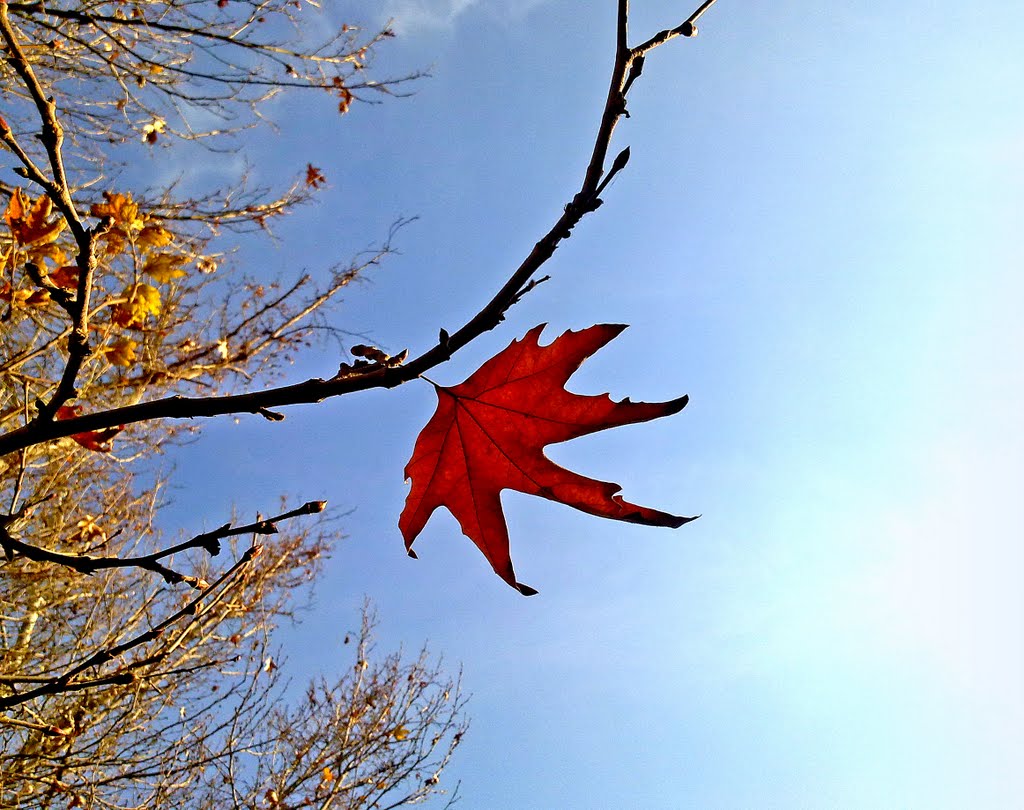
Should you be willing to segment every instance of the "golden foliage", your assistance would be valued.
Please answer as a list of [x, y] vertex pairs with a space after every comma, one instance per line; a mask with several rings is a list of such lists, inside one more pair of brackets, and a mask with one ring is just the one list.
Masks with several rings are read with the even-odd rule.
[[134, 202], [130, 193], [125, 194], [109, 192], [103, 192], [105, 203], [95, 203], [90, 208], [90, 215], [100, 218], [110, 217], [115, 225], [126, 232], [141, 230], [146, 223], [140, 213], [139, 206]]
[[[373, 259], [325, 279], [306, 276], [293, 282], [231, 280], [233, 246], [218, 241], [286, 213], [325, 181], [320, 169], [307, 165], [306, 184], [275, 194], [240, 182], [196, 200], [172, 182], [162, 187], [142, 166], [123, 173], [118, 153], [142, 141], [193, 140], [219, 133], [193, 130], [180, 111], [196, 109], [221, 113], [242, 131], [275, 88], [262, 82], [287, 54], [291, 69], [281, 80], [336, 92], [343, 112], [369, 84], [360, 77], [368, 55], [354, 33], [326, 43], [326, 50], [288, 52], [249, 19], [240, 3], [78, 3], [66, 10], [0, 0], [0, 16], [24, 51], [23, 72], [11, 45], [0, 61], [0, 133], [20, 177], [36, 183], [31, 189], [0, 188], [0, 347], [0, 434], [78, 417], [84, 421], [63, 439], [43, 440], [0, 460], [0, 488], [11, 515], [0, 514], [0, 529], [40, 551], [26, 554], [7, 548], [0, 595], [0, 705], [0, 807], [299, 807], [310, 800], [354, 807], [367, 785], [419, 799], [436, 791], [419, 774], [442, 768], [463, 733], [461, 715], [439, 696], [458, 686], [423, 661], [403, 663], [398, 656], [370, 661], [369, 625], [358, 639], [360, 670], [311, 684], [311, 703], [281, 701], [277, 665], [265, 640], [276, 622], [291, 616], [293, 593], [315, 576], [327, 547], [316, 528], [277, 533], [240, 557], [243, 541], [216, 560], [199, 553], [158, 556], [169, 547], [155, 523], [163, 482], [131, 477], [161, 447], [192, 436], [197, 427], [168, 421], [83, 429], [106, 411], [177, 394], [218, 393], [281, 371], [322, 327], [313, 317]], [[251, 786], [229, 783], [214, 774], [234, 772], [238, 741], [267, 740], [269, 757], [253, 764]], [[217, 35], [238, 58], [211, 61], [202, 36], [181, 36], [183, 29]], [[270, 0], [260, 14], [293, 16], [301, 6], [296, 0]], [[106, 176], [144, 183], [105, 192], [91, 184]], [[194, 55], [211, 72], [194, 86], [185, 65]], [[86, 221], [64, 220], [67, 198]], [[384, 708], [374, 713], [362, 698], [369, 692]], [[84, 558], [114, 564], [89, 570]]]
[[10, 198], [4, 217], [15, 241], [23, 247], [47, 244], [54, 241], [65, 228], [66, 222], [61, 216], [51, 221], [52, 203], [47, 195], [43, 194], [29, 206], [27, 197], [21, 189], [16, 189]]
[[111, 318], [114, 324], [122, 327], [139, 329], [143, 327], [148, 315], [159, 315], [161, 308], [161, 297], [158, 289], [148, 284], [142, 283], [136, 283], [126, 288], [122, 294], [122, 300], [112, 308]]
[[107, 541], [107, 533], [97, 522], [97, 518], [90, 514], [85, 514], [82, 519], [78, 520], [75, 527], [75, 532], [69, 537], [69, 541], [73, 543], [86, 543], [95, 540], [101, 543]]
[[151, 221], [147, 221], [147, 223], [143, 228], [136, 239], [136, 243], [142, 250], [147, 250], [165, 247], [173, 241], [173, 235], [158, 223]]
[[0, 287], [0, 301], [5, 301], [10, 303], [14, 306], [25, 306], [36, 307], [43, 306], [49, 303], [50, 299], [49, 293], [45, 290], [28, 288], [12, 289], [10, 282], [4, 282]]
[[34, 245], [28, 251], [28, 259], [34, 263], [42, 265], [45, 260], [49, 260], [56, 268], [68, 263], [68, 257], [64, 250], [57, 244], [50, 242], [50, 243]]
[[159, 283], [167, 283], [176, 278], [184, 277], [186, 273], [181, 267], [188, 262], [188, 257], [179, 254], [157, 253], [148, 259], [143, 268], [143, 272]]
[[136, 354], [137, 342], [130, 338], [123, 337], [118, 339], [108, 346], [101, 350], [109, 362], [113, 365], [124, 367], [128, 367], [134, 364], [137, 359]]

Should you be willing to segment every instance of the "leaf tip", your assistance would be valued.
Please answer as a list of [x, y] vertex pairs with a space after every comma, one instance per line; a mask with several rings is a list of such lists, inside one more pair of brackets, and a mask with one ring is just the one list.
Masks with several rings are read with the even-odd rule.
[[676, 399], [670, 401], [666, 403], [666, 415], [670, 415], [678, 412], [685, 408], [689, 401], [689, 395], [684, 395]]
[[535, 589], [529, 586], [519, 582], [516, 582], [514, 586], [522, 595], [526, 596], [530, 596], [537, 595], [539, 592]]
[[417, 554], [413, 549], [409, 548], [408, 547], [407, 552], [408, 556], [413, 559], [418, 559], [418, 555]]
[[513, 341], [513, 343], [519, 342], [524, 343], [529, 342], [536, 346], [540, 346], [540, 336], [549, 324], [546, 321], [529, 330], [522, 338], [517, 341]]

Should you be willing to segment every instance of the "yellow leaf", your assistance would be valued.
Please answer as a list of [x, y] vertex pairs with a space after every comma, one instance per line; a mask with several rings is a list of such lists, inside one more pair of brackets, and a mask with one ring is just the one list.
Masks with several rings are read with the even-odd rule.
[[24, 216], [27, 205], [27, 200], [23, 191], [18, 187], [10, 197], [7, 209], [5, 210], [4, 219], [10, 229], [14, 231], [14, 223], [22, 220]]
[[136, 240], [136, 244], [143, 250], [165, 247], [173, 241], [173, 235], [159, 224], [151, 223], [145, 226], [139, 234]]
[[69, 538], [71, 542], [86, 542], [96, 538], [101, 542], [105, 542], [107, 538], [106, 532], [98, 525], [94, 516], [87, 514], [76, 523], [76, 532]]
[[50, 302], [50, 297], [48, 291], [42, 289], [24, 288], [13, 290], [8, 282], [4, 282], [0, 289], [0, 300], [12, 303], [15, 307], [26, 306], [44, 306]]
[[159, 290], [147, 284], [141, 283], [128, 286], [122, 294], [123, 301], [114, 306], [112, 310], [112, 320], [116, 325], [128, 328], [141, 328], [148, 314], [159, 315], [161, 308]]
[[160, 292], [155, 288], [146, 284], [139, 284], [135, 286], [135, 294], [133, 298], [136, 307], [139, 311], [147, 314], [158, 315], [160, 312]]
[[137, 204], [132, 200], [131, 194], [124, 194], [109, 192], [104, 192], [105, 203], [93, 204], [90, 208], [90, 214], [95, 217], [111, 217], [116, 225], [127, 231], [137, 231], [142, 229], [145, 223], [141, 215]]
[[27, 199], [21, 190], [17, 189], [11, 197], [4, 217], [16, 241], [22, 246], [42, 245], [54, 241], [66, 226], [65, 220], [59, 216], [53, 222], [49, 221], [52, 210], [52, 202], [48, 196], [42, 194], [26, 211]]
[[102, 351], [110, 363], [117, 366], [128, 367], [132, 365], [136, 360], [136, 354], [137, 342], [129, 338], [120, 338], [109, 346], [105, 347]]
[[410, 732], [406, 726], [401, 725], [392, 730], [392, 735], [396, 740], [400, 741], [404, 740], [408, 737]]
[[188, 261], [187, 257], [178, 254], [158, 253], [149, 258], [143, 268], [143, 272], [153, 278], [159, 283], [166, 283], [172, 280], [187, 275], [181, 267]]
[[99, 235], [99, 240], [103, 243], [105, 255], [111, 257], [118, 255], [124, 252], [128, 246], [125, 236], [125, 232], [116, 226]]
[[331, 770], [329, 766], [325, 766], [322, 773], [322, 782], [328, 783], [334, 781], [335, 777]]
[[50, 260], [56, 268], [67, 264], [68, 259], [66, 254], [61, 248], [53, 243], [32, 247], [29, 251], [29, 259], [37, 264], [42, 264], [43, 260]]

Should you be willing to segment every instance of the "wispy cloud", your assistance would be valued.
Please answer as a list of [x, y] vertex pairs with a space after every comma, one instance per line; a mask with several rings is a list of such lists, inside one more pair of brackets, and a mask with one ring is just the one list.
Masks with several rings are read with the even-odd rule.
[[463, 14], [473, 9], [499, 20], [511, 21], [518, 19], [547, 0], [387, 0], [381, 4], [381, 17], [393, 20], [395, 29], [400, 33], [406, 34], [427, 31], [443, 30], [452, 27]]

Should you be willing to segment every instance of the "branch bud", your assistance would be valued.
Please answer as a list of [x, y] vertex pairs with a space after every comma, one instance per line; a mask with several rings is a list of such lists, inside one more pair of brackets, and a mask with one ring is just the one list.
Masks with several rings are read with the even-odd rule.
[[630, 157], [630, 149], [628, 146], [618, 154], [615, 159], [610, 170], [613, 173], [622, 170], [628, 162]]

